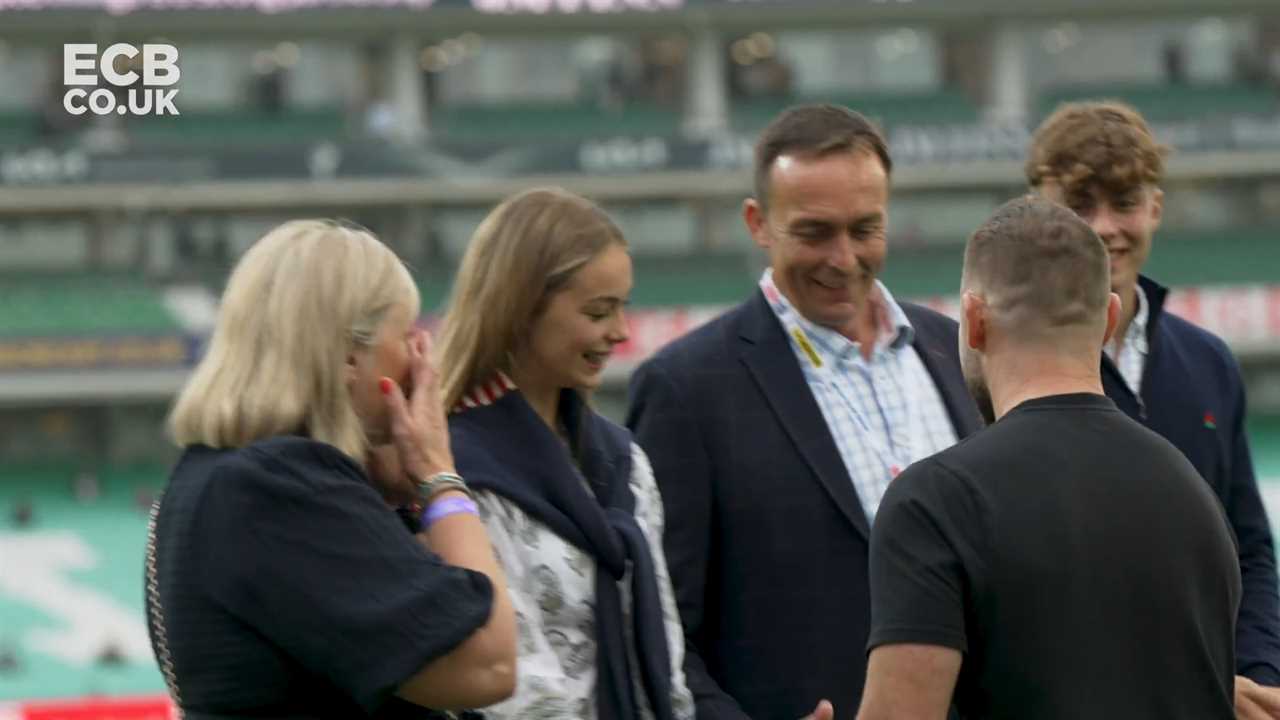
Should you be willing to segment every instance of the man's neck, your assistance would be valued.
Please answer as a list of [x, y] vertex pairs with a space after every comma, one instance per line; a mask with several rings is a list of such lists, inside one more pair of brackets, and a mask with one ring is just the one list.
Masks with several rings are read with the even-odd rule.
[[869, 362], [874, 351], [878, 336], [877, 308], [869, 297], [863, 304], [855, 317], [851, 331], [843, 334], [849, 339], [858, 343], [861, 356]]
[[1125, 288], [1118, 288], [1114, 290], [1121, 298], [1121, 312], [1111, 340], [1118, 354], [1123, 345], [1128, 330], [1139, 310], [1138, 292], [1136, 282]]
[[1045, 352], [1024, 352], [998, 359], [988, 356], [985, 370], [997, 420], [1024, 401], [1055, 395], [1081, 393], [1104, 394], [1097, 359], [1090, 362]]
[[869, 361], [875, 349], [875, 345], [879, 336], [879, 330], [875, 310], [871, 303], [867, 302], [861, 307], [856, 315], [845, 325], [841, 327], [828, 327], [850, 341], [858, 344], [859, 350], [864, 360]]

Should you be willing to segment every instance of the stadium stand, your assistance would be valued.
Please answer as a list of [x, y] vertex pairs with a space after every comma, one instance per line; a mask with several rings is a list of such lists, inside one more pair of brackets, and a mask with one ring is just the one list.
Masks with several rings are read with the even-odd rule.
[[[0, 556], [4, 557], [5, 572], [0, 574], [0, 645], [17, 646], [14, 667], [0, 671], [0, 700], [147, 693], [163, 687], [159, 672], [153, 664], [142, 618], [141, 556], [145, 540], [148, 500], [161, 485], [168, 471], [158, 467], [100, 468], [100, 494], [91, 501], [77, 500], [74, 485], [79, 469], [67, 463], [20, 466], [6, 465], [0, 472], [4, 517], [0, 529]], [[32, 524], [19, 530], [10, 526], [11, 505], [20, 500], [31, 502]], [[115, 648], [123, 652], [124, 663], [100, 662], [102, 654]]]
[[887, 92], [852, 95], [832, 93], [769, 98], [738, 102], [731, 109], [731, 124], [735, 129], [748, 132], [759, 131], [782, 109], [793, 104], [813, 102], [827, 102], [855, 108], [884, 127], [891, 128], [897, 125], [963, 125], [977, 122], [979, 118], [978, 108], [964, 93], [957, 90], [943, 90], [938, 92]]
[[622, 135], [650, 135], [671, 136], [679, 133], [681, 114], [679, 110], [646, 103], [630, 103], [623, 109], [614, 110], [591, 104], [568, 104], [556, 102], [526, 103], [463, 104], [442, 106], [432, 116], [432, 131], [434, 136], [452, 143], [486, 143], [570, 138], [575, 140]]
[[285, 111], [273, 112], [237, 110], [217, 111], [186, 111], [178, 116], [132, 118], [127, 129], [135, 142], [156, 145], [228, 143], [242, 145], [276, 144], [281, 142], [304, 143], [341, 137], [347, 133], [347, 123], [344, 113], [339, 109], [294, 109]]
[[5, 309], [0, 315], [0, 337], [36, 337], [111, 334], [153, 334], [180, 330], [178, 322], [164, 304], [162, 293], [149, 285], [127, 276], [111, 277], [98, 274], [72, 275], [6, 277], [0, 280], [0, 305]]
[[1041, 95], [1038, 110], [1046, 115], [1060, 103], [1088, 99], [1109, 98], [1122, 100], [1134, 106], [1151, 122], [1157, 123], [1211, 117], [1227, 117], [1250, 115], [1269, 117], [1280, 109], [1275, 90], [1263, 85], [1235, 84], [1212, 84], [1186, 85], [1161, 83], [1146, 85], [1118, 84], [1078, 85], [1049, 89]]

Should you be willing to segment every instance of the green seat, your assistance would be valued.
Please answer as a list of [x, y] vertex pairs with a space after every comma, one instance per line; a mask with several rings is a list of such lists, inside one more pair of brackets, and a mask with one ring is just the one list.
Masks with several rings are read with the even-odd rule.
[[[1145, 271], [1165, 285], [1175, 286], [1270, 284], [1277, 282], [1274, 268], [1280, 267], [1280, 226], [1227, 230], [1216, 231], [1168, 229], [1159, 233]], [[891, 243], [887, 264], [883, 276], [888, 287], [899, 297], [953, 295], [957, 292], [963, 260], [963, 244], [951, 244], [895, 249]], [[1205, 262], [1206, 252], [1212, 252], [1213, 262]]]
[[1188, 85], [1164, 84], [1099, 84], [1067, 86], [1051, 89], [1040, 96], [1039, 109], [1041, 116], [1048, 116], [1060, 103], [1089, 100], [1114, 99], [1133, 105], [1148, 120], [1154, 122], [1169, 122], [1213, 116], [1257, 115], [1272, 115], [1280, 111], [1275, 93], [1266, 87], [1242, 84]]
[[439, 264], [431, 269], [416, 268], [414, 272], [417, 280], [421, 301], [421, 310], [423, 314], [434, 314], [442, 312], [448, 300], [455, 268], [443, 264]]
[[[1280, 416], [1254, 416], [1247, 420], [1252, 452], [1256, 469], [1256, 474], [1264, 490], [1271, 488], [1280, 488]], [[1271, 517], [1273, 525], [1280, 525], [1280, 521], [1273, 509]]]
[[[634, 288], [630, 298], [632, 308], [733, 304], [745, 298], [758, 280], [764, 261], [758, 257], [735, 253], [731, 254], [669, 257], [633, 257]], [[419, 279], [423, 314], [437, 314], [444, 310], [454, 269], [447, 267]]]
[[621, 110], [613, 111], [582, 103], [548, 103], [526, 102], [443, 106], [431, 109], [430, 120], [433, 137], [447, 141], [492, 143], [519, 140], [577, 139], [623, 135], [673, 135], [679, 132], [681, 117], [680, 110], [654, 104], [634, 103]]
[[166, 307], [161, 292], [143, 282], [127, 278], [63, 277], [42, 278], [26, 276], [19, 278], [0, 278], [0, 337], [44, 337], [111, 334], [154, 334], [179, 331], [181, 326]]
[[978, 108], [962, 93], [956, 90], [946, 89], [932, 92], [882, 92], [853, 94], [835, 93], [748, 100], [735, 103], [731, 108], [731, 125], [736, 130], [744, 132], [758, 131], [769, 123], [778, 113], [791, 105], [820, 102], [842, 105], [859, 112], [886, 128], [898, 125], [972, 124], [978, 121]]
[[343, 137], [346, 132], [346, 120], [342, 109], [330, 108], [288, 110], [277, 113], [253, 111], [206, 111], [182, 109], [179, 101], [180, 116], [154, 116], [130, 118], [127, 126], [129, 134], [140, 143], [263, 144], [285, 142], [296, 143]]
[[1156, 236], [1152, 254], [1146, 269], [1152, 276], [1169, 285], [1216, 285], [1273, 284], [1277, 281], [1276, 268], [1280, 268], [1280, 226], [1263, 226], [1240, 229], [1230, 228], [1218, 230], [1187, 230], [1171, 229], [1162, 231]]
[[40, 119], [39, 114], [35, 112], [8, 110], [0, 110], [0, 147], [22, 146], [31, 144], [39, 137]]
[[[0, 673], [0, 703], [27, 700], [94, 695], [147, 695], [165, 692], [162, 676], [152, 656], [113, 666], [71, 662], [57, 654], [41, 651], [31, 639], [33, 632], [54, 633], [71, 631], [73, 619], [83, 620], [86, 606], [125, 612], [135, 618], [134, 631], [146, 632], [141, 574], [148, 522], [148, 511], [139, 504], [142, 495], [151, 495], [163, 488], [169, 468], [152, 466], [97, 468], [101, 494], [92, 504], [80, 504], [75, 498], [73, 481], [81, 463], [51, 463], [35, 465], [5, 464], [0, 470], [0, 508], [5, 514], [3, 531], [10, 542], [22, 542], [25, 551], [39, 553], [46, 547], [45, 570], [54, 579], [40, 601], [23, 594], [0, 591], [0, 617], [5, 619], [0, 641], [15, 645], [20, 672]], [[33, 506], [33, 525], [19, 531], [8, 526], [8, 515], [14, 503], [26, 500]], [[85, 554], [69, 559], [64, 551], [74, 548]]]
[[730, 304], [739, 302], [746, 297], [756, 285], [764, 261], [762, 257], [736, 253], [725, 255], [708, 254], [675, 258], [634, 258], [634, 287], [631, 297], [633, 307], [649, 307]]
[[[1275, 283], [1274, 268], [1280, 267], [1280, 226], [1239, 230], [1209, 231], [1163, 230], [1157, 238], [1157, 246], [1146, 268], [1152, 276], [1164, 283], [1175, 286]], [[758, 253], [730, 253], [664, 257], [633, 256], [634, 287], [631, 299], [634, 308], [736, 304], [747, 296], [755, 286], [766, 259]], [[959, 286], [964, 246], [960, 243], [901, 246], [891, 242], [888, 261], [881, 277], [897, 298], [954, 296]], [[443, 308], [451, 269], [445, 269], [422, 281], [423, 311], [429, 313]], [[1213, 247], [1214, 263], [1203, 262], [1207, 247]]]

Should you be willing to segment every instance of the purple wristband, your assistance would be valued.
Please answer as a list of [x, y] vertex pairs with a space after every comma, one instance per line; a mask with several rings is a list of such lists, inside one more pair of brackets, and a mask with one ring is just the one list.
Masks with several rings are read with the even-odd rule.
[[479, 509], [475, 502], [469, 498], [463, 497], [452, 497], [443, 499], [430, 504], [422, 515], [421, 522], [422, 529], [426, 530], [437, 521], [445, 517], [456, 514], [468, 514], [479, 515]]

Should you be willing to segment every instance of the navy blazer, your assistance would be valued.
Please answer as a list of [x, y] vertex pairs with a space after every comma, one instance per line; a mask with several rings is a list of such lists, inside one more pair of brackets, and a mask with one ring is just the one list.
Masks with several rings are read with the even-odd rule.
[[[832, 699], [838, 717], [852, 717], [859, 705], [866, 668], [869, 611], [867, 519], [834, 441], [782, 327], [759, 291], [743, 304], [671, 344], [640, 366], [632, 376], [627, 424], [651, 460], [664, 501], [668, 563], [687, 638], [686, 674], [700, 720], [731, 718], [794, 720], [810, 712], [820, 698]], [[958, 436], [965, 437], [983, 425], [964, 384], [958, 361], [956, 322], [932, 310], [905, 303], [901, 304], [915, 330], [915, 348], [939, 390]]]

